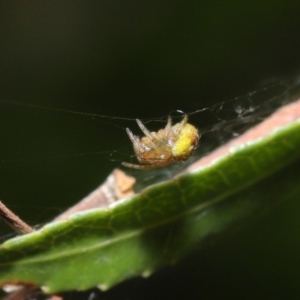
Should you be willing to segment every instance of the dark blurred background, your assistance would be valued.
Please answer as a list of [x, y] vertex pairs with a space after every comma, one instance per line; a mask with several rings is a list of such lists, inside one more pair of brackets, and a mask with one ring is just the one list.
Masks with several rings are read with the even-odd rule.
[[[189, 112], [256, 90], [266, 82], [280, 80], [298, 75], [300, 68], [300, 2], [279, 0], [261, 1], [229, 1], [30, 1], [0, 1], [0, 100], [127, 118], [148, 118], [165, 116], [177, 109]], [[31, 224], [44, 223], [84, 196], [102, 182], [112, 169], [119, 166], [122, 160], [128, 160], [130, 156], [118, 157], [118, 153], [133, 153], [125, 131], [126, 126], [137, 129], [133, 119], [126, 122], [109, 118], [95, 118], [9, 104], [1, 102], [0, 107], [0, 199]], [[198, 252], [177, 266], [163, 270], [149, 279], [129, 281], [103, 294], [94, 294], [98, 299], [201, 299], [220, 298], [267, 299], [298, 298], [300, 294], [300, 256], [298, 203], [284, 203], [267, 217], [249, 228], [215, 245]], [[97, 155], [72, 155], [72, 153], [102, 152]], [[0, 235], [11, 231], [0, 223]], [[84, 294], [80, 297], [86, 298], [92, 294]], [[112, 155], [117, 148], [117, 156]]]

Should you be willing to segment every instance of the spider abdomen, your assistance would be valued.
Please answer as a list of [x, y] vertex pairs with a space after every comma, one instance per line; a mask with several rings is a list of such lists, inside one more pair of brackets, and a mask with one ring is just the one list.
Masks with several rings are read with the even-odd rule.
[[172, 148], [172, 154], [175, 161], [184, 161], [188, 159], [193, 153], [197, 146], [199, 141], [199, 135], [198, 131], [193, 125], [186, 123], [180, 131], [177, 136], [176, 142], [175, 142], [173, 147]]

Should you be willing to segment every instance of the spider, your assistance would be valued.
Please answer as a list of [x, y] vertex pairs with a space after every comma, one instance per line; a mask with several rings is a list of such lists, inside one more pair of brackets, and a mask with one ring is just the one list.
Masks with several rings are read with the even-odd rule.
[[139, 160], [140, 164], [134, 164], [123, 162], [122, 164], [127, 167], [137, 169], [152, 169], [166, 166], [174, 162], [186, 161], [193, 153], [198, 144], [200, 136], [197, 129], [192, 124], [187, 123], [189, 117], [185, 114], [181, 122], [172, 126], [172, 118], [169, 116], [165, 129], [161, 129], [157, 132], [150, 132], [139, 119], [135, 120], [145, 136], [141, 138], [132, 134], [129, 128], [126, 128], [127, 133], [133, 145], [134, 150], [138, 160]]

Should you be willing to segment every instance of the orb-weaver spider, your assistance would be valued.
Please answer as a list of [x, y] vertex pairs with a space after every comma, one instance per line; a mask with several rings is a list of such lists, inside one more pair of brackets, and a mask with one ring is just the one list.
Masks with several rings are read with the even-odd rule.
[[172, 126], [172, 120], [169, 116], [165, 129], [161, 129], [157, 132], [150, 132], [139, 119], [135, 120], [145, 136], [141, 138], [133, 134], [128, 127], [126, 130], [128, 135], [133, 144], [134, 150], [138, 160], [142, 164], [133, 164], [125, 162], [121, 163], [126, 167], [138, 169], [153, 169], [159, 167], [163, 167], [172, 163], [175, 162], [185, 161], [192, 155], [198, 144], [200, 136], [197, 129], [192, 125], [187, 122], [189, 117], [185, 114], [181, 122]]

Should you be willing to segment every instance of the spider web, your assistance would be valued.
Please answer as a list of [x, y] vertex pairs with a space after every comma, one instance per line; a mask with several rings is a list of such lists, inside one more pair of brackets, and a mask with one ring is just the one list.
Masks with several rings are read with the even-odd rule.
[[[209, 107], [194, 111], [189, 113], [189, 122], [198, 127], [201, 134], [200, 143], [193, 156], [189, 159], [188, 163], [192, 163], [208, 153], [232, 139], [238, 136], [263, 120], [279, 108], [286, 104], [294, 101], [299, 98], [300, 88], [299, 78], [288, 81], [283, 81], [268, 85], [245, 95], [227, 101], [221, 102]], [[139, 180], [138, 185], [139, 190], [150, 184], [169, 178], [180, 172], [186, 168], [186, 163], [179, 163], [171, 165], [169, 168], [155, 169], [146, 173], [142, 173], [137, 176]], [[137, 171], [132, 171], [135, 175]]]
[[[62, 147], [56, 148], [57, 141], [54, 135], [47, 139], [43, 138], [36, 151], [36, 143], [27, 149], [9, 144], [2, 146], [8, 148], [1, 158], [1, 171], [0, 196], [14, 211], [32, 224], [44, 222], [63, 211], [67, 206], [75, 203], [103, 181], [113, 168], [120, 167], [122, 161], [136, 163], [131, 143], [126, 135], [125, 128], [129, 127], [137, 135], [143, 135], [136, 124], [135, 118], [97, 115], [57, 108], [42, 107], [38, 105], [27, 105], [2, 101], [3, 106], [9, 109], [19, 117], [29, 114], [36, 115], [46, 122], [61, 122]], [[187, 164], [196, 160], [260, 122], [277, 109], [287, 103], [296, 100], [300, 91], [300, 83], [298, 78], [288, 81], [283, 81], [270, 84], [245, 95], [196, 110], [183, 112], [189, 114], [189, 122], [199, 128], [201, 135], [200, 145], [187, 163], [175, 163], [167, 167], [144, 171], [130, 169], [126, 169], [127, 173], [136, 177], [138, 181], [135, 187], [137, 191], [151, 184], [170, 178], [185, 169]], [[65, 119], [78, 120], [78, 116], [83, 116], [80, 121], [90, 125], [83, 127], [93, 130], [95, 135], [100, 141], [102, 151], [95, 151], [95, 141], [91, 138], [85, 139], [86, 131], [79, 132], [81, 125], [74, 128], [74, 123], [68, 123]], [[157, 131], [165, 126], [168, 114], [162, 116], [141, 119], [150, 131]], [[79, 144], [86, 143], [83, 151], [76, 153], [71, 152], [80, 132]], [[171, 114], [174, 123], [180, 122], [183, 116], [182, 112], [174, 110]], [[38, 213], [32, 218], [32, 212], [36, 207], [40, 208]], [[23, 136], [14, 137], [26, 141], [29, 137]], [[76, 178], [69, 179], [72, 173], [79, 173]], [[0, 226], [0, 234], [6, 233], [5, 229]], [[69, 204], [60, 205], [67, 198]], [[51, 131], [42, 134], [46, 137]], [[86, 187], [80, 191], [81, 185]], [[99, 126], [102, 131], [98, 132]]]

